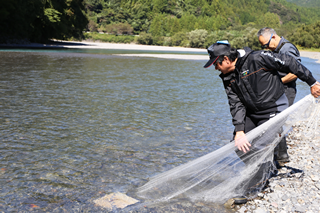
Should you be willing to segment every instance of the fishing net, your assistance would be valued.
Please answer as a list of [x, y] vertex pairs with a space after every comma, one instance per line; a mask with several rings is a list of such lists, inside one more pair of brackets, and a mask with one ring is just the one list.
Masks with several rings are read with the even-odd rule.
[[140, 197], [150, 201], [157, 202], [167, 201], [173, 198], [187, 198], [193, 201], [199, 200], [220, 203], [225, 203], [228, 199], [239, 196], [245, 196], [250, 199], [256, 196], [263, 188], [268, 180], [276, 169], [274, 163], [274, 149], [280, 141], [290, 130], [297, 121], [310, 121], [310, 115], [314, 121], [306, 125], [310, 132], [317, 131], [320, 107], [319, 98], [316, 102], [313, 96], [309, 95], [304, 98], [268, 121], [246, 134], [247, 139], [251, 144], [250, 151], [246, 153], [240, 151], [234, 146], [234, 142], [228, 144], [213, 152], [151, 178], [149, 182], [139, 188], [137, 193]]
[[[301, 121], [301, 128], [300, 128], [304, 138], [307, 139], [311, 139], [320, 136], [320, 131], [317, 131], [319, 127], [320, 123], [320, 107], [315, 107], [314, 106], [310, 112], [310, 114], [309, 119]], [[314, 104], [317, 106], [319, 106], [320, 104], [320, 98], [316, 98], [318, 99], [314, 99]]]

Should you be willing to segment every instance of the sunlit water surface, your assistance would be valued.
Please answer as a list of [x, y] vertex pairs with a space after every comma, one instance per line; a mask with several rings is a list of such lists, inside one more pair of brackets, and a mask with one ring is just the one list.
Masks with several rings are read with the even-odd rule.
[[[196, 61], [131, 57], [122, 57], [111, 55], [112, 51], [64, 50], [1, 50], [0, 55], [1, 76], [0, 81], [1, 100], [0, 105], [0, 127], [1, 131], [0, 142], [0, 211], [44, 211], [51, 212], [74, 211], [97, 212], [106, 210], [94, 205], [93, 200], [113, 192], [121, 192], [138, 199], [135, 193], [137, 188], [147, 182], [148, 178], [163, 172], [217, 149], [230, 141], [233, 129], [226, 96], [217, 72], [213, 68], [203, 69], [204, 61]], [[223, 207], [208, 203], [192, 203], [186, 201], [154, 205], [149, 208], [140, 207], [131, 211], [157, 212], [170, 211], [228, 212]], [[303, 58], [304, 64], [313, 71], [319, 80], [318, 65], [311, 59]], [[297, 101], [309, 93], [309, 86], [299, 81]]]

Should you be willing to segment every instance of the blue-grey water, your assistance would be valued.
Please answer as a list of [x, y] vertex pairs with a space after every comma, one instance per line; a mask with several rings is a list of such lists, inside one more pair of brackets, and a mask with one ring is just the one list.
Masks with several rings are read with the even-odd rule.
[[[0, 65], [1, 69], [0, 88], [0, 131], [0, 211], [9, 212], [23, 212], [27, 211], [46, 212], [104, 212], [108, 211], [93, 204], [93, 200], [114, 192], [121, 192], [138, 199], [135, 194], [136, 188], [147, 182], [148, 178], [168, 170], [217, 149], [230, 141], [233, 129], [226, 96], [217, 72], [212, 68], [206, 69], [202, 68], [206, 61], [197, 61], [115, 56], [111, 53], [125, 53], [130, 51], [73, 49], [65, 50], [0, 50]], [[187, 201], [133, 210], [140, 212], [188, 211], [197, 212], [228, 212], [223, 207], [209, 203], [191, 203]], [[314, 60], [303, 58], [303, 62], [320, 80], [319, 67]], [[298, 81], [298, 101], [311, 91], [305, 83]]]

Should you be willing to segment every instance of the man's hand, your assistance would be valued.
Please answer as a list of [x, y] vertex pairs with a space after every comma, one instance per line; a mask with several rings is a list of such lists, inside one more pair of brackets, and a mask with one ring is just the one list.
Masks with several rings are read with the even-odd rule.
[[317, 81], [315, 85], [311, 87], [311, 94], [316, 98], [320, 96], [320, 83], [318, 82]]
[[248, 141], [244, 132], [242, 131], [238, 131], [237, 133], [236, 131], [235, 140], [235, 146], [237, 146], [239, 150], [244, 152], [245, 153], [250, 150], [249, 148], [251, 145]]

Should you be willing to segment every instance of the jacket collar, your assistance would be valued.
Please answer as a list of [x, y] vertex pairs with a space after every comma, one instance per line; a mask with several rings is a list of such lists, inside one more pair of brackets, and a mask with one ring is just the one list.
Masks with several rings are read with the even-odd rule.
[[223, 81], [227, 81], [232, 79], [235, 75], [235, 73], [233, 72], [232, 72], [225, 74], [221, 73], [219, 76]]
[[238, 59], [235, 66], [236, 66], [236, 69], [240, 70], [246, 60], [248, 56], [252, 51], [252, 49], [248, 47], [244, 47], [243, 51], [244, 50], [245, 51], [243, 56], [238, 57]]
[[287, 42], [289, 41], [287, 40], [283, 37], [281, 37], [281, 38], [278, 45], [274, 51], [275, 52], [279, 52], [282, 46], [283, 46], [282, 43]]
[[234, 72], [237, 72], [238, 73], [241, 68], [246, 60], [248, 56], [251, 52], [253, 52], [251, 48], [247, 47], [245, 47], [241, 50], [238, 50], [239, 54], [235, 67], [235, 70], [232, 72], [226, 74], [222, 74], [222, 72], [219, 76], [220, 78], [225, 81], [230, 80], [235, 77], [236, 73]]

